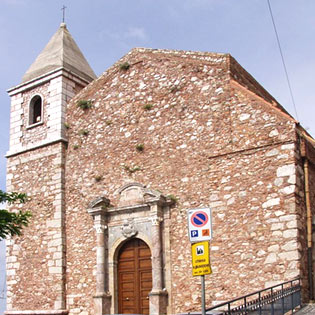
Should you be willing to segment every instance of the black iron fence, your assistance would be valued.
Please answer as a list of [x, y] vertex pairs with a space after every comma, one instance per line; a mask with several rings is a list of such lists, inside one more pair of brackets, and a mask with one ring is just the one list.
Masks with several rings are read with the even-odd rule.
[[301, 306], [301, 287], [300, 278], [296, 278], [296, 279], [289, 281], [243, 296], [226, 302], [207, 309], [206, 310], [206, 314], [235, 315], [241, 314], [262, 315], [282, 315], [289, 312], [293, 313], [296, 308]]

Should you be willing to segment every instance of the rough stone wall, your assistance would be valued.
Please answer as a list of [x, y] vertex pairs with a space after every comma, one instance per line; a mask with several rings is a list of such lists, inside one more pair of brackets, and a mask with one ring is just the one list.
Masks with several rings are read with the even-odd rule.
[[[310, 163], [309, 164], [309, 176], [310, 196], [311, 206], [312, 216], [312, 226], [314, 226], [315, 222], [315, 166], [314, 161]], [[315, 241], [315, 237], [313, 232], [313, 239], [312, 237], [313, 245], [312, 249], [313, 263], [313, 282], [313, 288], [315, 288], [315, 279], [314, 274], [315, 276], [315, 245], [314, 247]]]
[[[191, 202], [193, 200], [205, 205], [209, 204], [213, 212], [213, 240], [211, 244], [211, 259], [213, 275], [205, 277], [208, 289], [207, 298], [209, 304], [240, 296], [297, 276], [299, 272], [296, 263], [299, 259], [296, 224], [296, 219], [293, 192], [287, 193], [288, 182], [294, 177], [294, 163], [290, 145], [271, 146], [265, 150], [260, 150], [211, 159], [208, 172], [203, 175], [199, 175], [183, 192], [187, 190], [192, 195], [183, 202], [184, 209], [199, 205]], [[189, 310], [194, 310], [200, 301], [199, 279], [195, 279], [195, 285], [191, 290], [191, 283], [186, 283], [190, 276], [189, 245], [184, 242], [187, 233], [185, 228], [186, 220], [184, 212], [180, 221], [177, 226], [178, 215], [173, 222], [173, 235], [179, 235], [172, 248], [174, 252], [172, 265], [184, 267], [173, 270], [173, 279], [181, 283], [174, 288], [177, 313], [183, 308], [182, 300]], [[283, 154], [290, 154], [292, 164], [284, 169], [277, 157]], [[193, 297], [194, 307], [190, 298], [191, 291], [196, 292]], [[205, 191], [201, 196], [200, 191]]]
[[[307, 231], [307, 213], [305, 187], [305, 178], [304, 165], [305, 161], [308, 161], [309, 182], [309, 191], [312, 217], [312, 221], [314, 225], [315, 211], [315, 196], [314, 191], [315, 183], [314, 150], [311, 144], [298, 133], [297, 135], [296, 158], [296, 189], [295, 193], [296, 199], [296, 211], [298, 220], [297, 225], [299, 232], [298, 238], [299, 242], [300, 261], [295, 264], [301, 269], [300, 275], [302, 282], [302, 294], [305, 302], [309, 301], [309, 277], [308, 254]], [[315, 284], [314, 279], [315, 258], [314, 249], [312, 250], [313, 258], [313, 288]], [[315, 240], [313, 232], [313, 245]]]
[[310, 181], [310, 195], [311, 205], [312, 213], [314, 216], [315, 219], [315, 166], [313, 162], [311, 162], [309, 167]]
[[[313, 231], [312, 236], [312, 250], [313, 264], [312, 268], [313, 280], [313, 294], [314, 296], [315, 280], [315, 252], [314, 248], [315, 240], [314, 232], [315, 214], [315, 156], [315, 152], [314, 148], [312, 148], [309, 142], [306, 146], [307, 150], [306, 151], [306, 158], [308, 162], [309, 188], [310, 208], [311, 206], [312, 224]], [[307, 251], [306, 253], [307, 245], [307, 232], [305, 228], [305, 261], [307, 261]], [[303, 216], [305, 221], [307, 223], [306, 214], [305, 195], [303, 194], [304, 214]], [[307, 278], [309, 274], [309, 272], [307, 264], [305, 264], [304, 273]], [[303, 185], [305, 184], [303, 177]], [[308, 288], [308, 281], [304, 280], [306, 281]]]
[[[64, 294], [64, 245], [62, 229], [63, 223], [62, 209], [63, 205], [62, 197], [64, 188], [64, 145], [60, 143], [49, 147], [28, 152], [9, 158], [7, 166], [7, 191], [17, 191], [26, 193], [31, 199], [23, 208], [32, 211], [32, 217], [29, 227], [23, 229], [23, 237], [16, 237], [7, 241], [7, 310], [29, 310], [44, 309], [49, 310], [62, 308], [62, 298]], [[16, 205], [11, 207], [16, 210]]]
[[298, 237], [300, 245], [299, 249], [301, 258], [298, 264], [299, 268], [301, 268], [301, 272], [300, 274], [303, 292], [303, 296], [306, 301], [308, 297], [309, 287], [308, 273], [307, 242], [307, 213], [305, 199], [305, 176], [303, 166], [304, 159], [303, 161], [300, 145], [301, 143], [301, 138], [298, 138], [296, 149], [296, 175], [296, 210], [298, 218], [298, 225], [299, 233]]
[[[87, 214], [87, 198], [84, 198], [85, 190], [78, 191], [76, 187], [84, 186], [84, 178], [79, 175], [71, 174], [73, 170], [72, 167], [67, 176], [79, 179], [77, 185], [70, 187], [71, 194], [71, 198], [67, 199], [66, 215], [67, 251], [67, 272], [66, 276], [67, 290], [67, 307], [70, 311], [70, 314], [81, 314], [81, 312], [89, 310], [89, 314], [93, 314], [93, 296], [96, 290], [96, 237], [91, 216]], [[86, 182], [87, 185], [91, 184]]]
[[[295, 146], [296, 138], [294, 120], [240, 85], [229, 76], [227, 55], [151, 51], [141, 50], [133, 51], [111, 68], [101, 77], [92, 83], [69, 104], [67, 116], [69, 143], [66, 167], [66, 179], [67, 275], [68, 305], [72, 314], [91, 314], [92, 296], [95, 288], [93, 271], [96, 265], [95, 248], [95, 237], [92, 220], [87, 213], [87, 203], [99, 196], [106, 196], [117, 206], [118, 189], [128, 182], [138, 182], [178, 198], [177, 206], [171, 210], [171, 253], [172, 298], [168, 313], [177, 313], [200, 309], [200, 280], [191, 276], [190, 246], [187, 234], [187, 210], [199, 206], [211, 206], [213, 213], [213, 240], [211, 244], [211, 256], [213, 275], [206, 277], [207, 297], [208, 304], [232, 298], [299, 275], [300, 243], [298, 236], [295, 193], [296, 187]], [[93, 100], [93, 108], [84, 111], [75, 105], [79, 99]], [[126, 70], [120, 68], [120, 62], [129, 62], [130, 67]], [[143, 152], [136, 149], [143, 144]]]

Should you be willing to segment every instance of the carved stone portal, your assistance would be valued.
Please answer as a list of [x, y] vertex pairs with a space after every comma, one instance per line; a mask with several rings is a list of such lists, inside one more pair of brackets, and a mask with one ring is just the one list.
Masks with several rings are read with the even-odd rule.
[[[119, 195], [118, 207], [110, 206], [110, 202], [107, 198], [101, 197], [90, 203], [88, 211], [93, 218], [96, 231], [97, 260], [96, 265], [96, 293], [94, 297], [95, 307], [95, 315], [108, 314], [116, 314], [119, 308], [117, 291], [118, 291], [116, 251], [119, 245], [123, 243], [125, 239], [129, 239], [136, 236], [140, 238], [146, 238], [151, 245], [152, 263], [152, 289], [149, 295], [150, 315], [161, 315], [167, 313], [168, 292], [170, 285], [165, 279], [168, 279], [169, 274], [163, 274], [164, 270], [169, 270], [170, 268], [163, 265], [165, 261], [170, 261], [164, 256], [167, 255], [166, 248], [169, 248], [168, 238], [169, 232], [169, 210], [173, 203], [171, 200], [157, 191], [138, 183], [130, 183], [125, 185], [118, 191]], [[164, 244], [162, 240], [166, 240]]]

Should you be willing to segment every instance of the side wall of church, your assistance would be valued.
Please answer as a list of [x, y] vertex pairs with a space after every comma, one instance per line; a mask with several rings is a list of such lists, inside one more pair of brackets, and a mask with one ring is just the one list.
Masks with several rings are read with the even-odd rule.
[[[308, 249], [307, 226], [307, 213], [306, 198], [309, 198], [310, 204], [312, 227], [314, 226], [315, 218], [315, 158], [314, 150], [309, 143], [304, 147], [305, 140], [301, 138], [302, 147], [307, 148], [305, 153], [299, 150], [297, 156], [297, 172], [301, 175], [297, 177], [297, 184], [300, 188], [297, 193], [297, 203], [299, 211], [299, 228], [301, 231], [300, 235], [302, 247], [301, 246], [302, 257], [301, 255], [302, 275], [302, 281], [303, 287], [301, 288], [305, 290], [305, 298], [309, 297], [308, 292], [309, 294], [309, 273], [312, 272], [313, 284], [313, 293], [315, 286], [314, 278], [315, 270], [315, 261], [314, 244], [315, 240], [314, 235], [314, 231], [312, 231], [312, 258], [313, 262], [312, 271], [308, 268], [308, 254], [307, 249]], [[308, 196], [306, 195], [305, 180], [306, 182], [305, 169], [306, 167], [308, 174], [308, 186], [309, 192]], [[305, 157], [301, 157], [305, 154]]]
[[7, 241], [7, 310], [33, 310], [44, 309], [49, 310], [62, 308], [64, 292], [64, 276], [65, 272], [64, 251], [64, 234], [62, 230], [64, 223], [63, 209], [64, 205], [64, 177], [65, 151], [64, 144], [60, 143], [8, 158], [7, 167], [7, 190], [26, 193], [30, 199], [25, 205], [11, 205], [12, 209], [25, 209], [31, 211], [32, 215], [29, 226], [23, 229], [23, 237], [15, 237]]
[[[315, 222], [315, 167], [314, 160], [310, 163], [309, 164], [309, 175], [310, 180], [309, 184], [310, 192], [310, 198], [312, 217], [312, 226], [314, 226]], [[312, 237], [313, 245], [312, 249], [313, 269], [313, 288], [315, 288], [315, 276], [314, 278], [315, 272], [315, 251], [314, 247], [315, 241], [315, 236], [313, 231], [313, 239]]]
[[[263, 100], [232, 81], [227, 73], [225, 56], [211, 56], [211, 62], [202, 63], [153, 53], [154, 57], [140, 54], [127, 55], [126, 59], [131, 66], [128, 70], [122, 70], [117, 63], [106, 76], [95, 81], [70, 103], [67, 118], [69, 126], [69, 145], [66, 165], [67, 271], [67, 292], [71, 314], [78, 314], [83, 311], [90, 315], [93, 299], [96, 259], [95, 236], [92, 219], [87, 212], [88, 203], [101, 195], [109, 198], [114, 206], [118, 204], [118, 189], [128, 182], [139, 182], [166, 195], [176, 196], [177, 204], [170, 212], [170, 252], [166, 253], [171, 263], [168, 314], [198, 310], [200, 305], [200, 279], [192, 277], [190, 249], [187, 230], [187, 209], [210, 205], [213, 217], [213, 239], [211, 243], [211, 261], [213, 274], [206, 277], [207, 305], [245, 294], [292, 278], [301, 274], [301, 241], [299, 237], [299, 219], [295, 195], [297, 188], [296, 153], [296, 135], [294, 121]], [[85, 111], [75, 106], [79, 99], [92, 99], [93, 107]]]

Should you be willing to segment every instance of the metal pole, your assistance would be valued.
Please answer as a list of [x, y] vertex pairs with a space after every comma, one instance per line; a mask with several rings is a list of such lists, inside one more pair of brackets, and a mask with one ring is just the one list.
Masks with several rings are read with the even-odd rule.
[[205, 276], [203, 275], [201, 275], [201, 286], [202, 290], [201, 294], [202, 294], [201, 298], [202, 306], [202, 315], [206, 315], [205, 304]]
[[282, 310], [282, 314], [284, 314], [284, 295], [283, 291], [284, 287], [283, 289], [283, 283], [281, 286], [281, 290], [282, 302], [281, 300], [282, 304], [281, 302], [282, 306], [281, 304]]
[[271, 314], [274, 315], [274, 301], [273, 292], [273, 288], [271, 288], [271, 297], [272, 301], [271, 306], [272, 309], [270, 310], [272, 311]]

